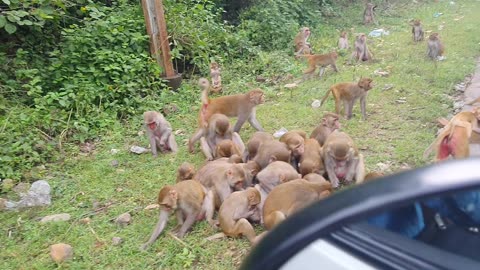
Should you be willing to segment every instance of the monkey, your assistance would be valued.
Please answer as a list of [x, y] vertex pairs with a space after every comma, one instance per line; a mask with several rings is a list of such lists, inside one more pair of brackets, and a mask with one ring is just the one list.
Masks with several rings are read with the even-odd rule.
[[231, 140], [222, 140], [217, 144], [215, 152], [215, 158], [227, 157], [231, 157], [233, 155], [238, 155], [238, 156], [242, 155], [242, 152], [240, 151], [238, 146]]
[[304, 175], [303, 178], [301, 178], [309, 182], [316, 183], [325, 183], [323, 182], [327, 181], [322, 175], [315, 173], [311, 173]]
[[244, 94], [240, 94], [224, 96], [212, 99], [208, 98], [209, 81], [204, 78], [199, 79], [199, 84], [202, 90], [202, 106], [199, 113], [199, 127], [200, 129], [204, 127], [211, 116], [216, 113], [224, 114], [228, 117], [238, 117], [237, 121], [233, 129], [233, 132], [239, 132], [245, 121], [247, 121], [258, 131], [262, 131], [264, 130], [256, 118], [256, 106], [264, 103], [265, 99], [265, 96], [262, 90], [258, 88], [251, 90]]
[[216, 222], [212, 219], [214, 211], [213, 194], [211, 191], [207, 191], [199, 182], [192, 180], [186, 180], [177, 183], [172, 186], [168, 185], [163, 187], [160, 191], [158, 197], [158, 201], [160, 208], [159, 220], [152, 233], [148, 241], [141, 246], [141, 250], [146, 250], [158, 237], [162, 232], [166, 225], [170, 213], [176, 212], [178, 224], [174, 231], [178, 237], [182, 238], [192, 226], [196, 220], [206, 218], [209, 224], [214, 228], [216, 228]]
[[293, 214], [317, 201], [328, 197], [332, 192], [332, 184], [326, 181], [320, 182], [312, 182], [302, 179], [296, 179], [277, 186], [268, 194], [263, 207], [263, 219], [266, 230], [271, 230], [278, 224]]
[[246, 149], [244, 153], [244, 160], [247, 161], [253, 159], [256, 155], [259, 147], [263, 142], [276, 140], [275, 139], [271, 134], [270, 134], [266, 132], [262, 132], [258, 131], [253, 134], [248, 142], [247, 141]]
[[342, 31], [344, 32], [341, 32], [340, 37], [338, 41], [338, 46], [339, 50], [347, 50], [349, 49], [349, 45], [347, 36], [347, 32], [346, 31]]
[[245, 173], [245, 188], [248, 187], [253, 186], [254, 182], [256, 179], [257, 174], [260, 172], [261, 168], [258, 163], [252, 160], [249, 161], [241, 164], [243, 166]]
[[228, 158], [228, 162], [231, 163], [243, 163], [243, 160], [241, 155], [234, 154], [232, 155]]
[[305, 140], [305, 151], [301, 157], [300, 162], [299, 171], [302, 176], [304, 176], [311, 173], [315, 173], [321, 175], [325, 174], [325, 170], [322, 158], [321, 147], [317, 140], [309, 138]]
[[208, 162], [206, 165], [199, 169], [194, 177], [194, 179], [198, 181], [209, 190], [212, 190], [214, 195], [214, 201], [217, 209], [229, 194], [230, 195], [234, 191], [243, 190], [245, 183], [245, 176], [246, 178], [244, 167], [240, 164], [234, 164], [226, 162]]
[[310, 36], [311, 33], [309, 28], [307, 27], [302, 27], [299, 32], [295, 37], [294, 39], [295, 51], [295, 56], [297, 57], [301, 55], [307, 55], [312, 53], [310, 42], [309, 44], [307, 40]]
[[191, 164], [187, 162], [183, 162], [177, 171], [177, 176], [176, 181], [177, 183], [181, 181], [187, 180], [191, 180], [195, 174], [196, 172], [195, 167]]
[[324, 73], [326, 67], [330, 65], [334, 70], [335, 72], [339, 72], [336, 65], [336, 61], [338, 57], [337, 51], [336, 53], [335, 51], [327, 54], [317, 55], [319, 54], [309, 55], [304, 55], [308, 62], [308, 67], [303, 73], [303, 80], [307, 79], [312, 77], [317, 67], [320, 67], [319, 73], [319, 77], [321, 77]]
[[419, 42], [424, 40], [424, 32], [421, 25], [421, 21], [419, 19], [415, 19], [412, 23], [412, 33], [413, 41], [415, 42]]
[[284, 143], [274, 140], [272, 141], [268, 141], [261, 143], [253, 160], [253, 161], [257, 162], [261, 169], [263, 169], [270, 163], [276, 161], [284, 161], [290, 163], [291, 152]]
[[[480, 133], [472, 132], [471, 137], [469, 139], [469, 143], [472, 144], [480, 144]], [[450, 121], [444, 118], [439, 118], [437, 120], [441, 127], [445, 127], [449, 122]]]
[[440, 58], [439, 57], [443, 56], [444, 50], [444, 46], [442, 42], [441, 42], [439, 38], [439, 34], [435, 32], [430, 35], [427, 42], [427, 55], [430, 59], [434, 60], [438, 60]]
[[212, 62], [210, 65], [210, 69], [211, 83], [212, 87], [211, 88], [214, 93], [221, 93], [223, 89], [222, 88], [221, 77], [221, 73], [220, 68], [217, 62]]
[[243, 236], [247, 237], [251, 244], [255, 244], [257, 236], [252, 226], [246, 219], [257, 214], [258, 210], [257, 206], [260, 202], [260, 192], [254, 188], [250, 187], [245, 190], [234, 192], [228, 196], [222, 204], [219, 210], [219, 220], [220, 226], [225, 235], [232, 237]]
[[322, 149], [323, 160], [327, 174], [333, 188], [337, 188], [339, 185], [339, 179], [342, 179], [350, 183], [354, 179], [357, 184], [363, 182], [365, 174], [365, 168], [363, 156], [358, 150], [353, 141], [346, 133], [337, 131], [335, 131], [329, 135]]
[[306, 133], [302, 131], [289, 131], [284, 134], [280, 137], [279, 141], [284, 143], [286, 144], [288, 149], [291, 151], [291, 155], [290, 160], [292, 166], [297, 170], [298, 170], [298, 165], [299, 161], [305, 150], [305, 145]]
[[194, 145], [196, 141], [200, 140], [201, 148], [203, 153], [207, 159], [207, 160], [211, 160], [215, 157], [217, 148], [217, 144], [224, 140], [231, 140], [241, 154], [245, 148], [244, 144], [241, 138], [237, 132], [233, 132], [229, 121], [228, 117], [222, 114], [213, 114], [209, 119], [206, 127], [200, 128], [197, 131], [189, 140], [188, 145], [189, 150], [192, 154], [194, 151]]
[[371, 181], [384, 176], [384, 174], [380, 172], [372, 171], [365, 175], [364, 182]]
[[165, 119], [161, 113], [154, 111], [146, 111], [143, 115], [146, 132], [150, 142], [151, 151], [154, 157], [157, 157], [157, 149], [162, 152], [171, 152], [175, 153], [178, 151], [178, 147], [174, 137], [170, 123]]
[[373, 80], [370, 78], [362, 78], [356, 83], [340, 83], [332, 85], [326, 93], [321, 102], [321, 107], [331, 91], [335, 99], [335, 109], [337, 114], [340, 114], [341, 107], [343, 102], [344, 107], [345, 111], [345, 116], [348, 121], [352, 116], [353, 106], [357, 99], [360, 99], [360, 106], [363, 120], [367, 120], [366, 111], [366, 97], [369, 90], [373, 88]]
[[355, 59], [357, 61], [367, 61], [372, 60], [373, 56], [367, 46], [367, 38], [365, 34], [361, 33], [356, 36], [356, 37], [354, 45], [354, 51], [352, 54], [351, 59]]
[[480, 119], [480, 107], [475, 107], [470, 111], [461, 112], [454, 116], [439, 134], [435, 140], [425, 151], [423, 157], [427, 158], [434, 148], [437, 153], [435, 161], [438, 162], [446, 159], [451, 155], [454, 159], [466, 158], [470, 156], [469, 144], [469, 140], [473, 132], [480, 133], [480, 130], [478, 122]]
[[364, 12], [364, 23], [365, 25], [369, 24], [373, 22], [376, 23], [374, 16], [374, 10], [376, 7], [377, 6], [371, 3], [366, 3], [366, 6]]
[[328, 135], [332, 133], [333, 131], [341, 129], [340, 128], [339, 116], [338, 114], [330, 113], [325, 113], [322, 118], [320, 123], [312, 132], [310, 136], [310, 138], [317, 140], [321, 147], [324, 143]]

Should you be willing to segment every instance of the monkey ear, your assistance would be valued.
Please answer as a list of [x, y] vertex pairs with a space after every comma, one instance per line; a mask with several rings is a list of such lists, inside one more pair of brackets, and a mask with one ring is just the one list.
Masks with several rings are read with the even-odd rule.
[[233, 173], [232, 169], [228, 169], [226, 172], [226, 175], [230, 177], [234, 174]]
[[178, 194], [177, 191], [172, 189], [172, 190], [169, 191], [169, 196], [174, 200], [176, 200], [178, 198]]
[[277, 159], [276, 157], [272, 155], [269, 160], [269, 163], [271, 163], [278, 160]]
[[282, 183], [284, 183], [286, 179], [285, 173], [284, 175], [283, 173], [279, 175], [279, 178]]

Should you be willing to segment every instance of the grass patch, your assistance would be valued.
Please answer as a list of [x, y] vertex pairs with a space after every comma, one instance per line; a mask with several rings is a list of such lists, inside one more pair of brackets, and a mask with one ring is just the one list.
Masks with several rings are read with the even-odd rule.
[[[78, 155], [78, 146], [67, 145], [65, 162], [47, 165], [47, 170], [39, 175], [49, 180], [52, 187], [53, 203], [50, 207], [19, 212], [2, 212], [0, 218], [2, 222], [0, 238], [0, 269], [50, 269], [57, 266], [48, 257], [48, 246], [58, 242], [68, 243], [74, 247], [74, 258], [63, 267], [75, 269], [132, 269], [136, 268], [181, 269], [187, 268], [206, 269], [234, 269], [249, 250], [248, 240], [244, 239], [224, 239], [205, 243], [204, 238], [216, 233], [204, 222], [195, 225], [193, 231], [186, 236], [187, 247], [164, 234], [145, 252], [140, 252], [138, 248], [148, 237], [157, 219], [157, 210], [142, 210], [146, 205], [154, 203], [158, 191], [165, 184], [175, 182], [175, 171], [183, 161], [190, 161], [198, 166], [204, 162], [201, 153], [191, 155], [187, 153], [185, 142], [195, 130], [199, 92], [193, 85], [185, 84], [180, 92], [167, 95], [173, 102], [192, 101], [189, 106], [180, 106], [180, 112], [168, 117], [173, 127], [184, 132], [176, 138], [181, 150], [175, 155], [164, 155], [154, 160], [150, 155], [134, 155], [127, 152], [131, 145], [147, 145], [146, 137], [137, 133], [141, 130], [141, 116], [131, 122], [114, 125], [96, 142], [97, 148], [91, 156]], [[223, 67], [227, 93], [240, 92], [252, 87], [260, 86], [267, 92], [267, 103], [257, 109], [257, 116], [267, 131], [272, 133], [282, 127], [312, 132], [323, 113], [335, 109], [332, 97], [321, 109], [313, 109], [310, 105], [313, 100], [320, 99], [331, 84], [371, 76], [376, 86], [369, 95], [367, 101], [368, 121], [362, 121], [358, 104], [354, 107], [354, 118], [349, 121], [342, 120], [342, 129], [352, 136], [366, 157], [367, 170], [378, 170], [378, 162], [389, 164], [392, 173], [404, 167], [415, 168], [426, 164], [420, 155], [435, 137], [435, 118], [448, 115], [452, 106], [448, 95], [453, 93], [452, 86], [474, 70], [480, 37], [470, 33], [477, 28], [480, 6], [474, 1], [457, 2], [454, 6], [444, 1], [439, 3], [408, 5], [394, 11], [384, 10], [379, 15], [380, 26], [389, 30], [391, 35], [368, 40], [375, 59], [374, 63], [351, 66], [343, 64], [347, 58], [339, 59], [340, 72], [336, 74], [329, 70], [324, 78], [309, 80], [293, 90], [284, 89], [281, 83], [274, 86], [254, 83], [254, 73], [241, 78], [235, 77], [235, 68]], [[313, 29], [313, 45], [316, 51], [328, 52], [336, 45], [338, 31], [353, 27], [352, 32], [368, 32], [374, 28], [361, 25], [361, 10], [359, 6], [346, 11], [344, 18], [331, 18], [322, 29]], [[447, 60], [434, 64], [425, 57], [426, 43], [413, 44], [408, 21], [413, 18], [421, 18], [425, 31], [438, 31], [446, 47]], [[257, 61], [266, 65], [262, 75], [268, 76], [292, 74], [294, 78], [300, 78], [305, 64], [282, 52], [263, 54]], [[38, 218], [49, 214], [68, 212], [73, 216], [70, 222], [51, 224], [38, 224]], [[125, 211], [132, 211], [133, 223], [125, 228], [117, 227], [112, 220]], [[390, 70], [390, 77], [375, 77], [372, 72], [377, 69]], [[242, 137], [245, 141], [254, 131], [247, 123], [242, 130]], [[111, 239], [115, 236], [124, 238], [122, 246], [111, 246]], [[92, 220], [90, 225], [81, 224], [78, 220], [89, 216]], [[93, 212], [94, 207], [108, 206], [103, 211]], [[386, 84], [393, 84], [392, 90], [382, 90]], [[118, 168], [111, 165], [113, 160], [120, 162]], [[119, 153], [112, 155], [110, 149], [120, 149]], [[438, 18], [432, 17], [435, 12], [444, 13]], [[175, 226], [173, 220], [166, 231]]]

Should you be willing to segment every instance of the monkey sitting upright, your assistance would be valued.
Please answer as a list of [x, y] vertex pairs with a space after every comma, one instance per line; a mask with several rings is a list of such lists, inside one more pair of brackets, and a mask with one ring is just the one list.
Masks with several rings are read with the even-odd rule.
[[152, 153], [154, 157], [157, 157], [157, 149], [163, 152], [177, 152], [178, 148], [177, 144], [174, 137], [170, 123], [165, 119], [161, 113], [154, 111], [148, 111], [144, 113], [144, 122], [147, 135], [149, 139]]

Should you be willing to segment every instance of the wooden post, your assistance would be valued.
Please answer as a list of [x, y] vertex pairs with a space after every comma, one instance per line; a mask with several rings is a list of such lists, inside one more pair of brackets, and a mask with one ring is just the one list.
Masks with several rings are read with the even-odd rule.
[[150, 50], [152, 55], [156, 60], [156, 61], [163, 69], [165, 77], [168, 78], [174, 77], [176, 74], [173, 68], [171, 57], [165, 18], [162, 0], [142, 0], [142, 6], [144, 14], [147, 31], [150, 38]]

